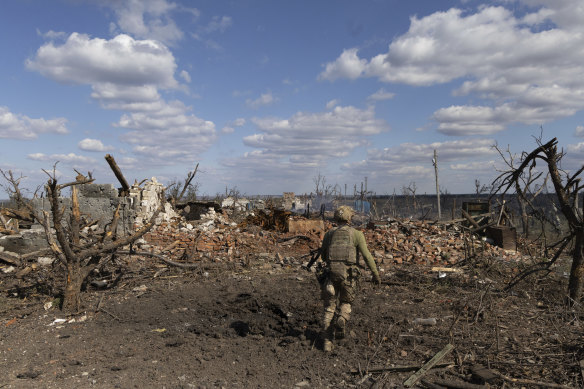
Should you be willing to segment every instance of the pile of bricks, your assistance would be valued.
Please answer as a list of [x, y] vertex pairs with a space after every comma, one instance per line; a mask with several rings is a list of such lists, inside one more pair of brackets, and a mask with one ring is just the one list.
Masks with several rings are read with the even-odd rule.
[[225, 229], [218, 231], [199, 231], [195, 229], [191, 229], [179, 228], [176, 224], [163, 223], [144, 235], [145, 242], [150, 246], [157, 249], [161, 249], [173, 245], [174, 251], [181, 250], [185, 250], [189, 253], [198, 252], [213, 252], [226, 251], [232, 248], [236, 245], [236, 238], [234, 233], [229, 229]]
[[[290, 256], [298, 260], [309, 252], [311, 248], [319, 247], [322, 232], [312, 230], [287, 232], [267, 231], [258, 226], [247, 226], [243, 228], [227, 224], [221, 224], [212, 228], [188, 225], [188, 229], [182, 222], [163, 223], [144, 236], [144, 243], [152, 250], [157, 251], [174, 244], [171, 256], [178, 257], [185, 256], [192, 259], [209, 257], [220, 260], [233, 260], [266, 253]], [[363, 230], [369, 249], [378, 263], [385, 265], [411, 263], [433, 265], [445, 265], [457, 263], [472, 253], [493, 256], [506, 260], [515, 260], [520, 258], [521, 254], [501, 249], [469, 235], [464, 235], [461, 231], [449, 230], [420, 221], [395, 221], [387, 225], [377, 225]], [[305, 235], [305, 239], [286, 240], [297, 235]], [[325, 223], [328, 231], [330, 223]]]
[[377, 260], [382, 263], [393, 263], [397, 264], [412, 263], [433, 265], [440, 264], [453, 264], [465, 259], [465, 255], [478, 254], [497, 257], [504, 260], [520, 260], [521, 254], [517, 252], [505, 250], [489, 244], [482, 240], [468, 234], [464, 235], [461, 231], [446, 230], [440, 227], [420, 221], [406, 221], [364, 231], [370, 250], [374, 253]]

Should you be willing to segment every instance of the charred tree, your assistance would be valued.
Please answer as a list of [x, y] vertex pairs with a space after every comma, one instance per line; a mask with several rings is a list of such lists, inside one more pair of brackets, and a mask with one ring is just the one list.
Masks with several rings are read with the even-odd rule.
[[541, 176], [544, 172], [533, 172], [538, 162], [543, 162], [553, 185], [560, 210], [566, 219], [569, 227], [569, 232], [560, 242], [564, 242], [553, 258], [557, 258], [568, 243], [572, 241], [572, 264], [569, 279], [568, 292], [571, 302], [580, 301], [584, 290], [584, 220], [578, 210], [577, 195], [582, 188], [580, 176], [584, 170], [584, 165], [571, 175], [560, 168], [561, 161], [565, 154], [562, 150], [558, 151], [556, 137], [544, 144], [539, 139], [535, 140], [539, 146], [531, 152], [522, 154], [519, 166], [515, 167], [508, 163], [510, 169], [504, 172], [494, 181], [498, 183], [498, 190], [504, 194], [514, 187], [518, 195], [532, 210], [537, 210], [530, 197], [526, 196], [528, 186]]
[[[121, 237], [117, 236], [117, 227], [119, 220], [119, 207], [114, 211], [112, 221], [100, 234], [83, 233], [84, 226], [80, 213], [76, 186], [89, 183], [94, 179], [78, 179], [72, 183], [59, 184], [56, 177], [55, 170], [53, 170], [46, 185], [47, 193], [51, 208], [50, 213], [44, 210], [42, 216], [37, 215], [38, 222], [43, 225], [49, 245], [55, 255], [65, 266], [67, 270], [67, 279], [64, 291], [62, 310], [69, 312], [77, 312], [80, 308], [80, 294], [83, 283], [91, 271], [101, 266], [115, 254], [116, 250], [135, 241], [148, 231], [153, 225], [156, 218], [164, 205], [164, 196], [160, 198], [161, 204], [148, 221], [140, 228], [129, 235]], [[62, 190], [71, 187], [71, 206], [70, 219], [67, 224], [64, 219], [65, 208], [61, 206], [59, 201]], [[53, 228], [51, 230], [51, 215]]]
[[109, 165], [122, 187], [123, 194], [126, 195], [130, 192], [130, 187], [122, 172], [116, 162], [114, 158], [114, 157], [109, 154], [108, 153], [105, 157], [105, 158]]
[[[199, 163], [197, 163], [193, 171], [188, 172], [187, 176], [184, 181], [184, 183], [180, 181], [176, 181], [170, 185], [167, 190], [169, 194], [170, 201], [173, 206], [180, 202], [188, 193], [187, 200], [192, 200], [196, 199], [196, 193], [198, 189], [198, 183], [193, 184], [192, 182], [196, 175], [199, 167]], [[182, 184], [182, 189], [179, 188]]]

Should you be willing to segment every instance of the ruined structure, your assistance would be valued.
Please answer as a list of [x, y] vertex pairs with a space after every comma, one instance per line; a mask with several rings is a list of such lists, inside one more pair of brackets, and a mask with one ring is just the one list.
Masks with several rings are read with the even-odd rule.
[[[78, 199], [82, 217], [89, 221], [96, 221], [95, 229], [100, 229], [111, 223], [114, 211], [119, 205], [120, 219], [118, 224], [117, 235], [122, 236], [127, 235], [136, 228], [141, 226], [147, 220], [160, 205], [160, 195], [165, 187], [153, 177], [141, 187], [136, 184], [131, 187], [128, 196], [120, 196], [118, 190], [111, 184], [89, 184], [79, 185]], [[47, 247], [45, 233], [41, 226], [33, 225], [30, 230], [22, 230], [20, 234], [3, 236], [0, 237], [0, 246], [7, 251], [17, 252], [21, 254], [31, 252]], [[37, 198], [32, 200], [33, 209], [38, 214], [44, 211], [50, 212], [50, 203], [48, 198]], [[156, 224], [169, 221], [178, 216], [170, 204], [166, 203], [164, 211], [159, 214]], [[70, 210], [71, 198], [65, 197], [60, 199], [65, 210], [64, 220], [68, 219]]]

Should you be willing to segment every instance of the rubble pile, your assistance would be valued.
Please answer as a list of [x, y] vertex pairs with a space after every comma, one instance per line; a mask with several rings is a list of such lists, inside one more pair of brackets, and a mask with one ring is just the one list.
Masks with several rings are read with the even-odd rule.
[[251, 224], [260, 226], [265, 229], [270, 230], [275, 230], [281, 232], [285, 232], [287, 229], [288, 221], [292, 213], [288, 211], [274, 209], [270, 211], [259, 210], [258, 212], [250, 214], [241, 225], [244, 226]]
[[[209, 258], [215, 261], [228, 261], [247, 260], [251, 256], [274, 260], [281, 256], [301, 263], [309, 251], [319, 246], [325, 231], [332, 227], [331, 223], [316, 219], [305, 219], [283, 211], [270, 213], [262, 212], [251, 214], [240, 225], [230, 221], [227, 211], [216, 212], [210, 207], [208, 213], [203, 215], [197, 223], [189, 223], [178, 221], [163, 223], [144, 236], [144, 240], [140, 242], [145, 249], [160, 250], [172, 245], [173, 250], [168, 254], [177, 259], [188, 259], [193, 260]], [[450, 265], [460, 262], [470, 255], [477, 254], [507, 260], [521, 260], [521, 254], [515, 251], [504, 250], [463, 232], [460, 228], [447, 229], [427, 222], [406, 220], [402, 221], [394, 220], [387, 224], [369, 224], [368, 228], [363, 229], [370, 251], [380, 265], [388, 265], [410, 263], [432, 265]]]
[[[155, 179], [157, 178], [153, 177], [148, 181], [146, 182], [143, 188], [136, 184], [130, 188], [129, 197], [132, 199], [133, 207], [136, 211], [136, 216], [134, 222], [135, 226], [142, 226], [151, 216], [160, 205], [162, 191], [164, 190], [164, 186]], [[166, 202], [165, 201], [164, 208], [159, 214], [155, 223], [158, 224], [169, 221], [177, 215], [170, 203]]]
[[[191, 261], [204, 260], [248, 263], [252, 259], [261, 257], [261, 260], [301, 264], [307, 260], [307, 254], [319, 247], [325, 232], [333, 226], [332, 222], [319, 219], [304, 218], [289, 211], [274, 209], [254, 209], [243, 212], [237, 207], [224, 208], [213, 202], [197, 202], [182, 209], [182, 216], [170, 209], [162, 213], [152, 230], [135, 242], [135, 246], [141, 251], [163, 254], [173, 260]], [[367, 223], [366, 219], [355, 217], [355, 223], [363, 222], [362, 227], [370, 251], [381, 266], [408, 263], [430, 265], [452, 265], [476, 254], [504, 260], [523, 260], [522, 255], [515, 251], [501, 249], [469, 233], [461, 226], [453, 222], [449, 226], [420, 221], [394, 219]], [[130, 195], [141, 211], [136, 219], [137, 225], [159, 205], [161, 185], [153, 179], [141, 190], [130, 191]], [[15, 235], [0, 236], [0, 246], [8, 251], [17, 250], [8, 245], [10, 239], [15, 240]], [[186, 214], [197, 217], [193, 221], [186, 218]]]
[[480, 252], [483, 256], [497, 257], [504, 260], [521, 260], [521, 253], [514, 251], [504, 250], [468, 234], [466, 236], [460, 228], [447, 230], [442, 226], [438, 226], [422, 221], [407, 221], [396, 221], [386, 226], [376, 226], [372, 229], [367, 229], [364, 233], [370, 249], [377, 261], [385, 264], [389, 263], [400, 264], [405, 263], [430, 264], [454, 264], [465, 259], [465, 254]]

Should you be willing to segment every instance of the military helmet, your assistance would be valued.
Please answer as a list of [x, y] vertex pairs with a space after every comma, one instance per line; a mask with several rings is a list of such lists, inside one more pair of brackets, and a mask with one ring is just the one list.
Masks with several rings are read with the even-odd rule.
[[340, 206], [335, 210], [334, 214], [334, 218], [336, 221], [343, 222], [350, 222], [351, 219], [354, 214], [354, 212], [352, 208], [348, 206]]

